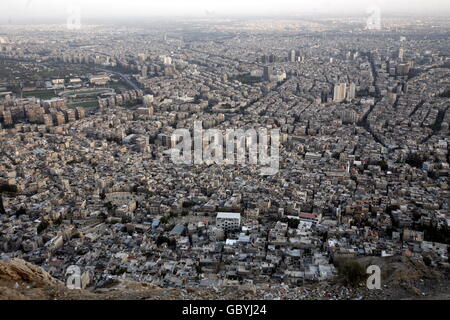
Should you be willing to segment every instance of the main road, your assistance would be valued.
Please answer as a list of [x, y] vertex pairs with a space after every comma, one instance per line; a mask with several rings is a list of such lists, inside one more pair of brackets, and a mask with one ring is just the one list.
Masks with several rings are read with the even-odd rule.
[[132, 81], [128, 75], [115, 71], [110, 70], [101, 68], [96, 67], [98, 68], [95, 69], [99, 70], [120, 76], [126, 82], [134, 89], [137, 90], [141, 90], [141, 88], [140, 88]]

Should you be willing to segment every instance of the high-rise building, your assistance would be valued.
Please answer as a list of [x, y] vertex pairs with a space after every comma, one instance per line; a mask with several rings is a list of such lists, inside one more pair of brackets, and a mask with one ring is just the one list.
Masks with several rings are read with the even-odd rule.
[[140, 63], [143, 63], [146, 59], [147, 58], [145, 53], [139, 53], [138, 55], [138, 59]]
[[357, 115], [355, 111], [353, 110], [346, 110], [341, 112], [341, 120], [343, 124], [352, 124], [357, 122]]
[[408, 93], [408, 83], [406, 83], [408, 82], [404, 83], [403, 87], [403, 91], [404, 93]]
[[170, 76], [176, 74], [176, 69], [174, 65], [166, 65], [164, 68], [164, 75], [166, 76]]
[[10, 110], [5, 110], [3, 114], [3, 120], [5, 125], [8, 126], [12, 125], [13, 123], [13, 119], [12, 114]]
[[399, 48], [398, 55], [398, 59], [403, 60], [404, 56], [404, 50], [403, 48]]
[[61, 112], [57, 112], [55, 113], [54, 114], [54, 121], [58, 127], [59, 126], [65, 124], [65, 117], [63, 113]]
[[321, 102], [323, 103], [327, 103], [328, 101], [328, 92], [324, 91], [322, 91], [321, 96]]
[[172, 63], [172, 58], [168, 56], [162, 56], [162, 60], [164, 65], [171, 65]]
[[346, 83], [339, 83], [334, 86], [333, 95], [333, 101], [336, 102], [342, 102], [346, 97]]
[[270, 81], [270, 78], [273, 72], [273, 68], [269, 66], [265, 66], [264, 69], [263, 75], [264, 81]]
[[49, 114], [44, 114], [43, 117], [43, 121], [45, 126], [49, 127], [53, 126], [53, 120], [51, 115]]
[[270, 54], [269, 58], [269, 62], [272, 63], [276, 62], [277, 60], [276, 56], [274, 54]]
[[267, 54], [266, 56], [265, 54], [261, 56], [261, 63], [265, 64], [269, 61], [268, 60]]
[[390, 60], [388, 64], [388, 71], [390, 76], [395, 76], [396, 73], [396, 69], [397, 65], [395, 61]]
[[81, 107], [78, 107], [74, 110], [76, 110], [76, 119], [79, 120], [85, 118], [85, 109]]
[[69, 110], [64, 110], [62, 111], [64, 115], [66, 123], [75, 121], [76, 119], [76, 114], [75, 110], [71, 109], [67, 109]]
[[396, 74], [400, 76], [404, 76], [408, 75], [408, 74], [410, 70], [410, 65], [406, 63], [402, 63], [398, 65], [396, 71], [397, 71]]
[[389, 101], [394, 102], [396, 101], [397, 95], [396, 93], [390, 91], [387, 93], [387, 97]]
[[142, 65], [141, 73], [142, 77], [146, 78], [148, 73], [148, 68], [145, 64], [143, 67]]
[[347, 96], [347, 100], [351, 101], [351, 100], [355, 99], [356, 95], [356, 85], [353, 83], [352, 82], [349, 86]]
[[288, 55], [288, 58], [289, 62], [296, 62], [296, 52], [295, 50], [291, 50]]

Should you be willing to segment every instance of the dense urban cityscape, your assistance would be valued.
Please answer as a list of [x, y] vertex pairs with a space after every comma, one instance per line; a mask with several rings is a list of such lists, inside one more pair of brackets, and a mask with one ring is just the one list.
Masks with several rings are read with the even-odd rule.
[[[390, 286], [383, 280], [381, 290], [356, 289], [345, 275], [345, 267], [379, 265], [384, 278], [385, 265], [397, 263], [396, 282], [420, 298], [432, 293], [419, 285], [433, 280], [435, 273], [442, 287], [433, 284], [434, 294], [449, 296], [450, 193], [449, 188], [450, 60], [449, 17], [423, 17], [383, 16], [380, 26], [371, 26], [365, 17], [337, 17], [225, 18], [212, 14], [200, 19], [146, 21], [143, 25], [84, 24], [80, 25], [4, 24], [0, 28], [0, 262], [22, 268], [40, 267], [51, 277], [65, 284], [74, 265], [81, 274], [81, 289], [93, 292], [119, 281], [177, 290], [179, 300], [202, 290], [210, 298], [234, 287], [229, 294], [235, 299], [385, 299]], [[279, 130], [279, 167], [271, 174], [260, 174], [261, 164], [249, 161], [250, 144], [247, 135], [242, 162], [222, 164], [209, 162], [175, 163], [171, 157], [181, 141], [174, 133], [181, 128], [193, 133], [195, 123], [224, 134], [229, 129]], [[204, 137], [199, 143], [205, 148], [214, 141]], [[414, 265], [414, 276], [407, 272], [408, 265]], [[343, 279], [344, 284], [330, 285]]]

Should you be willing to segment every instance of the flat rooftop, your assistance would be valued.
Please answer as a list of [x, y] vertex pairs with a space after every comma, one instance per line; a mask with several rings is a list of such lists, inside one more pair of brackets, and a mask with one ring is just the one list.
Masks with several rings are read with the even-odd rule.
[[230, 212], [218, 212], [217, 214], [217, 218], [228, 219], [239, 219], [241, 218], [241, 214], [240, 213]]

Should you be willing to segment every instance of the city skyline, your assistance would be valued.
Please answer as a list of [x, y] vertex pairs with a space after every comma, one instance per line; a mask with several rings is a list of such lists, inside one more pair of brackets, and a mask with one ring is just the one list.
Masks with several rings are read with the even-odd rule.
[[[301, 300], [359, 300], [450, 299], [450, 23], [446, 14], [448, 5], [438, 1], [348, 1], [271, 1], [185, 2], [101, 1], [25, 1], [0, 5], [0, 299], [63, 300], [183, 300], [164, 311], [169, 314], [222, 316], [267, 314], [270, 320], [284, 300], [297, 300], [295, 307], [302, 309]], [[235, 300], [222, 307], [215, 303], [198, 308], [191, 300], [219, 300]], [[433, 7], [441, 16], [426, 14]]]

